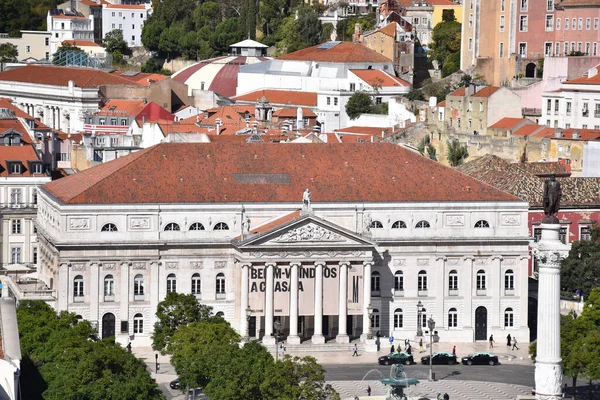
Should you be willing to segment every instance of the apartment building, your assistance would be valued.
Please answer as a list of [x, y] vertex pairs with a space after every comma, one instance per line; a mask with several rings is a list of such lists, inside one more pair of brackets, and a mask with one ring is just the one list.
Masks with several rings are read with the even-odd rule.
[[6, 33], [0, 33], [0, 44], [10, 43], [17, 47], [18, 55], [17, 60], [24, 62], [31, 61], [50, 60], [50, 43], [51, 33], [47, 31], [21, 31], [21, 37], [11, 37]]
[[144, 23], [152, 12], [152, 8], [151, 4], [103, 4], [102, 9], [103, 39], [110, 32], [117, 29], [123, 31], [123, 37], [130, 47], [142, 46], [141, 36]]

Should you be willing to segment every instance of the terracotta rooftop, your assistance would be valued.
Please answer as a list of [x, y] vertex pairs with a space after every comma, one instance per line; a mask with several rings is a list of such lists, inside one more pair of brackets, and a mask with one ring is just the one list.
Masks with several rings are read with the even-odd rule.
[[145, 5], [141, 4], [140, 5], [128, 4], [117, 4], [107, 3], [105, 8], [118, 9], [126, 9], [143, 10], [145, 9]]
[[444, 100], [440, 102], [437, 105], [437, 107], [445, 107], [446, 105], [446, 100]]
[[306, 187], [311, 189], [313, 202], [376, 202], [519, 201], [515, 197], [498, 190], [404, 148], [391, 144], [300, 144], [285, 146], [273, 144], [199, 143], [163, 143], [44, 185], [42, 189], [61, 203], [84, 204], [230, 203], [234, 202], [287, 203], [299, 202]]
[[[274, 112], [273, 111], [273, 116], [275, 116], [281, 118], [296, 118], [297, 116], [297, 108], [283, 108]], [[313, 118], [317, 116], [314, 112], [307, 108], [302, 108], [303, 117], [306, 118], [308, 117]]]
[[75, 68], [58, 66], [40, 65], [27, 65], [22, 67], [0, 72], [0, 81], [5, 81], [29, 83], [67, 87], [69, 81], [73, 81], [75, 86], [83, 88], [93, 88], [105, 85], [135, 85], [135, 83], [128, 80], [97, 69], [85, 68]]
[[543, 128], [543, 126], [531, 123], [532, 124], [526, 124], [512, 132], [513, 135], [524, 136], [528, 136], [532, 135], [538, 131], [539, 130]]
[[[559, 138], [565, 139], [578, 140], [596, 140], [600, 139], [600, 130], [588, 129], [576, 129], [570, 128], [568, 129], [562, 129], [561, 133]], [[552, 128], [546, 127], [537, 132], [534, 133], [533, 136], [540, 137], [552, 138], [556, 138], [556, 129]], [[576, 138], [573, 137], [573, 132], [578, 131], [578, 137]]]
[[557, 7], [600, 7], [600, 0], [562, 0], [558, 5], [557, 3]]
[[515, 165], [529, 173], [537, 176], [542, 175], [556, 174], [557, 175], [570, 174], [565, 164], [557, 161], [553, 162], [537, 162], [515, 163], [510, 164]]
[[520, 118], [516, 118], [506, 117], [501, 119], [491, 126], [490, 125], [489, 129], [514, 129], [518, 127], [522, 124], [529, 124], [527, 123], [533, 124], [533, 123], [526, 119]]
[[115, 115], [135, 117], [143, 110], [146, 105], [142, 100], [133, 100], [111, 99], [99, 111], [94, 114], [99, 115]]
[[68, 43], [74, 46], [81, 47], [101, 47], [100, 45], [92, 41], [88, 40], [66, 40], [62, 41], [62, 44], [67, 43]]
[[169, 78], [168, 76], [160, 74], [154, 73], [137, 73], [133, 74], [129, 71], [113, 71], [110, 75], [118, 76], [141, 85], [149, 86], [153, 83], [159, 82]]
[[466, 95], [466, 91], [464, 87], [462, 87], [451, 93], [447, 96], [458, 96], [463, 97]]
[[490, 96], [500, 89], [500, 87], [492, 86], [488, 86], [473, 94], [472, 97], [488, 97]]
[[276, 90], [264, 89], [241, 95], [232, 98], [236, 101], [253, 102], [257, 102], [264, 97], [270, 104], [289, 104], [301, 106], [316, 107], [317, 105], [317, 92], [288, 91], [284, 90]]
[[281, 56], [276, 59], [281, 60], [287, 60], [310, 61], [321, 62], [344, 63], [391, 63], [390, 59], [372, 50], [360, 43], [348, 42], [340, 42], [329, 48], [322, 48], [333, 42], [329, 42], [321, 44]]
[[359, 70], [355, 69], [349, 70], [368, 84], [372, 86], [377, 85], [381, 85], [381, 87], [409, 87], [410, 83], [389, 74], [381, 70], [367, 69], [363, 69]]
[[[45, 176], [45, 174], [33, 174], [30, 170], [28, 161], [39, 161], [39, 157], [33, 148], [31, 144], [26, 144], [22, 146], [0, 146], [0, 176], [5, 177], [39, 176]], [[21, 164], [22, 174], [10, 174], [9, 172], [8, 161], [19, 161]]]

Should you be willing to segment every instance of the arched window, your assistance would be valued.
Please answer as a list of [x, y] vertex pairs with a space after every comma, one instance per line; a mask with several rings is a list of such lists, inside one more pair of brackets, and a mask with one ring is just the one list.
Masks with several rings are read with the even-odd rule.
[[456, 328], [458, 325], [458, 316], [457, 309], [455, 308], [450, 308], [449, 312], [448, 313], [448, 327], [451, 328]]
[[383, 224], [379, 221], [375, 220], [371, 222], [370, 228], [373, 229], [381, 229], [383, 228]]
[[176, 275], [172, 273], [167, 276], [167, 293], [176, 292], [177, 290], [177, 282]]
[[504, 327], [513, 327], [514, 325], [514, 316], [513, 309], [511, 308], [506, 308], [505, 312], [504, 313]]
[[216, 223], [213, 230], [229, 230], [229, 228], [227, 224], [223, 222]]
[[418, 272], [418, 290], [421, 291], [426, 291], [427, 289], [427, 275], [426, 271], [422, 270]]
[[381, 281], [381, 277], [379, 273], [379, 272], [374, 271], [371, 275], [371, 291], [374, 292], [380, 292], [381, 288], [380, 285]]
[[202, 223], [197, 222], [195, 222], [191, 224], [189, 228], [190, 231], [194, 231], [205, 230], [205, 228]]
[[103, 225], [101, 229], [102, 232], [114, 232], [118, 231], [118, 229], [116, 225], [112, 223], [108, 223], [104, 225]]
[[216, 277], [216, 294], [219, 295], [224, 295], [225, 293], [225, 276], [223, 273], [219, 273]]
[[456, 270], [452, 270], [449, 272], [448, 281], [448, 289], [451, 291], [457, 291], [458, 289], [458, 274]]
[[404, 279], [403, 272], [401, 271], [396, 271], [394, 275], [394, 290], [397, 291], [403, 291], [404, 289]]
[[114, 297], [114, 279], [113, 275], [110, 275], [110, 274], [105, 276], [104, 281], [104, 291], [105, 301], [107, 297]]
[[402, 309], [396, 309], [394, 312], [394, 328], [403, 328], [403, 313]]
[[486, 288], [486, 274], [484, 270], [479, 270], [477, 271], [476, 280], [476, 286], [477, 290], [485, 290]]
[[428, 221], [422, 220], [416, 224], [415, 228], [430, 228], [430, 223]]
[[180, 231], [180, 228], [179, 224], [175, 223], [169, 223], [165, 226], [164, 231]]
[[372, 328], [379, 328], [380, 326], [380, 313], [378, 309], [373, 309], [372, 320]]
[[84, 281], [83, 276], [79, 275], [78, 275], [74, 277], [73, 282], [73, 294], [75, 301], [83, 301], [84, 293]]
[[405, 222], [400, 220], [393, 223], [391, 228], [394, 229], [400, 229], [407, 228], [407, 226]]
[[488, 222], [489, 221], [484, 220], [480, 220], [475, 223], [474, 228], [489, 228], [490, 226]]
[[510, 269], [505, 272], [504, 280], [505, 290], [514, 290], [514, 273], [512, 269]]
[[133, 332], [134, 334], [138, 333], [139, 334], [143, 333], [143, 315], [139, 313], [138, 313], [134, 315], [133, 322]]
[[191, 286], [191, 293], [195, 295], [201, 294], [201, 278], [199, 273], [195, 273], [192, 275]]
[[134, 296], [143, 296], [145, 291], [144, 288], [144, 279], [143, 275], [139, 274], [134, 277]]

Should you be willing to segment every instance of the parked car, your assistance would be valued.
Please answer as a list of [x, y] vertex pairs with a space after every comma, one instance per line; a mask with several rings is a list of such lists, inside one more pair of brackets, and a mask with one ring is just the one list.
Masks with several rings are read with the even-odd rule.
[[490, 353], [484, 352], [477, 352], [462, 358], [462, 364], [467, 365], [494, 365], [498, 363], [498, 357]]
[[169, 385], [171, 389], [177, 390], [180, 389], [180, 384], [179, 379], [178, 379], [171, 381]]
[[[457, 358], [452, 353], [446, 352], [433, 352], [432, 364], [442, 364], [453, 365], [457, 363]], [[420, 359], [423, 365], [429, 365], [430, 361], [430, 356], [425, 356]]]
[[414, 363], [413, 356], [405, 352], [395, 352], [378, 358], [378, 364], [381, 365], [402, 364], [406, 365], [410, 365]]

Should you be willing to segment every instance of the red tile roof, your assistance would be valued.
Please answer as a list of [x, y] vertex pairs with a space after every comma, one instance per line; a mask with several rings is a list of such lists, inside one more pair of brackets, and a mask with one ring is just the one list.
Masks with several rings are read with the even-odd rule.
[[[35, 174], [30, 173], [28, 161], [39, 161], [39, 157], [30, 143], [22, 146], [0, 146], [0, 176], [5, 177], [35, 176], [46, 176], [43, 174]], [[7, 161], [20, 161], [23, 169], [23, 174], [9, 174], [9, 171]]]
[[17, 119], [0, 119], [0, 134], [1, 134], [11, 129], [21, 134], [21, 141], [30, 145], [32, 142], [28, 132], [21, 122]]
[[381, 70], [365, 69], [360, 70], [352, 69], [351, 72], [367, 83], [372, 86], [376, 85], [380, 85], [382, 87], [410, 87], [410, 83], [403, 80], [399, 78], [393, 76]]
[[600, 0], [563, 0], [558, 4], [556, 6], [557, 8], [568, 7], [600, 7]]
[[140, 112], [136, 115], [136, 119], [140, 125], [145, 121], [153, 122], [164, 121], [175, 121], [175, 116], [157, 103], [151, 101], [146, 104]]
[[360, 43], [346, 42], [341, 42], [327, 49], [320, 48], [323, 44], [311, 47], [281, 56], [276, 59], [281, 60], [287, 60], [310, 61], [321, 62], [344, 63], [391, 63], [390, 59], [372, 50]]
[[0, 81], [5, 81], [29, 83], [58, 86], [68, 86], [68, 81], [73, 81], [77, 87], [86, 88], [92, 88], [107, 85], [135, 85], [137, 84], [128, 80], [97, 69], [85, 68], [76, 68], [56, 66], [38, 65], [27, 65], [22, 67], [0, 72]]
[[[297, 108], [283, 108], [274, 112], [273, 111], [273, 116], [275, 116], [281, 118], [296, 118], [297, 116]], [[307, 108], [302, 108], [303, 117], [306, 118], [312, 118], [317, 116], [314, 112]]]
[[540, 125], [535, 124], [531, 123], [533, 124], [527, 124], [516, 130], [512, 132], [513, 135], [524, 136], [529, 136], [533, 134], [544, 127]]
[[380, 32], [384, 34], [393, 38], [395, 38], [397, 27], [396, 29], [397, 24], [396, 22], [392, 22], [377, 30], [376, 32]]
[[446, 100], [444, 100], [440, 102], [437, 105], [437, 107], [445, 107], [446, 105]]
[[306, 187], [311, 189], [313, 202], [435, 202], [458, 201], [519, 201], [515, 197], [479, 182], [405, 148], [387, 143], [363, 144], [300, 144], [285, 146], [273, 144], [201, 143], [163, 143], [44, 185], [42, 189], [60, 202], [71, 204], [125, 204], [253, 202], [266, 203], [299, 203]]
[[[570, 128], [568, 129], [562, 129], [561, 135], [559, 138], [565, 139], [578, 140], [596, 140], [600, 139], [600, 130], [588, 129], [576, 129]], [[533, 135], [537, 137], [556, 138], [556, 128], [546, 128], [541, 130]], [[573, 131], [579, 131], [579, 136], [577, 139], [573, 138]]]
[[141, 85], [149, 86], [153, 83], [159, 82], [163, 80], [170, 78], [165, 75], [153, 73], [136, 73], [135, 75], [125, 74], [129, 71], [114, 71], [110, 74], [123, 78]]
[[105, 105], [103, 108], [94, 114], [99, 115], [115, 115], [135, 117], [143, 110], [146, 105], [143, 100], [133, 100], [111, 99]]
[[67, 43], [68, 43], [74, 46], [81, 47], [101, 47], [100, 45], [92, 41], [88, 40], [66, 40], [62, 41], [62, 44]]
[[473, 94], [472, 97], [489, 97], [498, 90], [500, 89], [500, 87], [492, 86], [488, 86], [484, 88]]
[[264, 96], [269, 103], [274, 104], [289, 104], [301, 106], [316, 107], [317, 105], [317, 92], [304, 92], [296, 91], [276, 90], [264, 89], [233, 97], [233, 100], [238, 101], [253, 102], [257, 102]]
[[140, 5], [126, 4], [115, 4], [107, 3], [105, 8], [124, 9], [128, 9], [143, 10], [145, 9], [145, 5], [141, 4]]
[[275, 228], [288, 223], [292, 221], [301, 217], [301, 210], [296, 210], [296, 211], [275, 219], [251, 229], [250, 228], [249, 234], [258, 234], [267, 232]]
[[530, 120], [528, 120], [521, 118], [516, 118], [506, 117], [496, 122], [496, 123], [489, 127], [489, 129], [513, 129], [520, 125], [521, 124], [526, 123]]
[[457, 96], [464, 97], [466, 95], [466, 91], [464, 87], [458, 89], [457, 90], [447, 96]]

